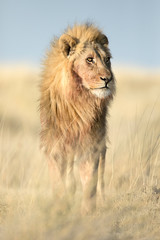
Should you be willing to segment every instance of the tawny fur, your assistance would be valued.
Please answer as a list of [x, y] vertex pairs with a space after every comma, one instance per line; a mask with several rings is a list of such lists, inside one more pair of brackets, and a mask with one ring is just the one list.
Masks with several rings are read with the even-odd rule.
[[[73, 172], [75, 157], [78, 161], [80, 174], [83, 187], [84, 208], [87, 211], [95, 207], [95, 200], [92, 202], [92, 198], [95, 199], [98, 177], [98, 165], [99, 167], [100, 184], [103, 189], [104, 182], [103, 177], [105, 164], [105, 156], [107, 129], [107, 114], [109, 104], [113, 97], [115, 90], [114, 78], [110, 66], [105, 65], [102, 58], [110, 55], [108, 47], [108, 39], [99, 29], [92, 25], [85, 24], [83, 25], [76, 25], [72, 28], [69, 28], [59, 39], [55, 39], [51, 46], [44, 63], [44, 68], [42, 76], [41, 89], [41, 99], [40, 103], [41, 121], [42, 128], [41, 133], [41, 143], [52, 164], [57, 166], [60, 178], [64, 180], [71, 190], [71, 192], [75, 192], [74, 172]], [[101, 98], [92, 93], [95, 91], [97, 95], [99, 90], [94, 90], [105, 82], [101, 80], [101, 75], [106, 75], [112, 78], [110, 90], [109, 94], [103, 97], [104, 90]], [[95, 54], [97, 58], [97, 62], [93, 68], [89, 67], [87, 71], [88, 66], [83, 60], [83, 56], [87, 51]], [[100, 154], [103, 161], [99, 160]]]

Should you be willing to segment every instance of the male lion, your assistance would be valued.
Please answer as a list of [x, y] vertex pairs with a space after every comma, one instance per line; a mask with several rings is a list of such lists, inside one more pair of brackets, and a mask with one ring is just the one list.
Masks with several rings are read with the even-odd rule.
[[83, 212], [89, 213], [96, 208], [96, 199], [97, 185], [99, 191], [100, 197], [104, 198], [104, 177], [105, 161], [106, 143], [107, 123], [106, 118], [109, 104], [112, 99], [115, 92], [115, 80], [111, 68], [111, 64], [110, 60], [111, 56], [108, 46], [108, 39], [98, 28], [91, 24], [85, 24], [83, 25], [76, 25], [72, 28], [68, 28], [66, 32], [58, 39], [54, 40], [48, 53], [44, 65], [44, 70], [42, 75], [41, 90], [41, 99], [40, 103], [41, 119], [42, 128], [41, 133], [41, 142], [53, 168], [54, 174], [57, 178], [56, 187], [62, 183], [66, 192], [71, 196], [75, 193], [76, 187], [76, 183], [74, 171], [75, 165], [77, 165], [83, 191], [82, 198], [82, 206]]

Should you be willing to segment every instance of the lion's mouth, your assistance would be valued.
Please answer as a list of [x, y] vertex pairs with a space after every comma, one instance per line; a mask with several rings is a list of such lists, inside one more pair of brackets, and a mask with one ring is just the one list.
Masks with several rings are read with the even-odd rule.
[[107, 84], [105, 86], [96, 88], [90, 88], [91, 90], [102, 89], [110, 89]]
[[105, 87], [94, 88], [90, 88], [91, 90], [95, 90], [106, 89], [111, 89], [107, 86], [103, 86]]
[[90, 88], [91, 90], [102, 89], [109, 89], [111, 88], [107, 85], [111, 82], [112, 79], [110, 79], [110, 80], [105, 82], [105, 86], [96, 88]]

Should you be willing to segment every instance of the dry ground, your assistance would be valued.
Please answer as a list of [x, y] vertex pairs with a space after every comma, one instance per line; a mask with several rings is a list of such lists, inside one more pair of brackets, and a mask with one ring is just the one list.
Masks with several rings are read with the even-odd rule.
[[78, 200], [70, 211], [62, 202], [56, 200], [53, 195], [51, 189], [51, 183], [48, 170], [47, 162], [43, 155], [39, 149], [39, 119], [37, 98], [39, 98], [38, 88], [39, 76], [39, 70], [24, 66], [1, 66], [0, 69], [0, 239], [25, 240], [37, 239], [54, 240], [86, 240], [90, 239], [94, 240], [116, 240], [121, 239], [125, 240], [138, 239], [149, 240], [160, 239], [160, 72], [154, 72], [144, 69], [140, 69], [116, 68], [117, 88], [117, 95], [110, 110], [109, 131], [110, 141], [107, 158], [106, 171], [106, 201], [104, 206], [100, 207], [94, 215], [85, 217], [81, 217], [77, 208]]

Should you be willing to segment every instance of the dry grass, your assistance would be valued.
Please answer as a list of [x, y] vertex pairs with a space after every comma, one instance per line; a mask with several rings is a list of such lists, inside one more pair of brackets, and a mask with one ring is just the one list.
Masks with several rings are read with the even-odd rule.
[[39, 149], [39, 115], [37, 109], [37, 100], [39, 97], [38, 88], [39, 74], [37, 70], [28, 67], [6, 67], [2, 66], [0, 70], [0, 185], [0, 239], [25, 240], [30, 239], [83, 240], [90, 239], [101, 240], [124, 239], [122, 240], [139, 239], [147, 240], [159, 239], [160, 229], [160, 110], [160, 73], [153, 73], [146, 70], [120, 69], [116, 68], [117, 87], [118, 91], [110, 112], [110, 125], [109, 129], [110, 141], [107, 158], [106, 171], [106, 201], [104, 206], [98, 209], [96, 213], [92, 216], [86, 217], [80, 217], [77, 207], [78, 201], [70, 211], [63, 202], [56, 200], [52, 194], [51, 189], [51, 183], [48, 170], [47, 162]]

